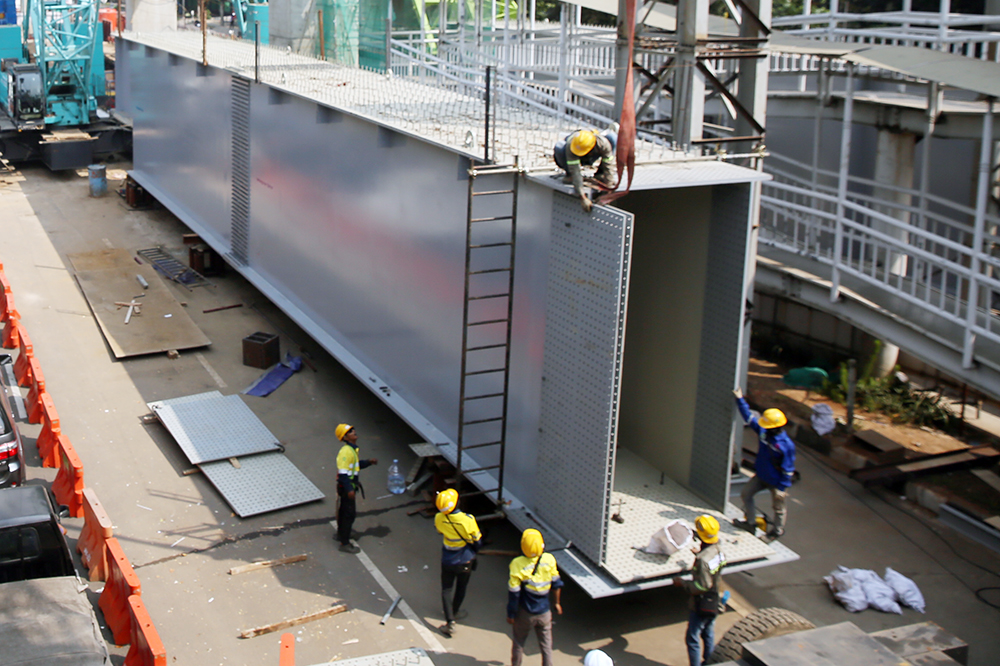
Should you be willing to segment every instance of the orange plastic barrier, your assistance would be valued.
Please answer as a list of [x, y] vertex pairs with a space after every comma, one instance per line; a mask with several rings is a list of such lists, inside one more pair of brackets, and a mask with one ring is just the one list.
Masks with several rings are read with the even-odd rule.
[[5, 348], [9, 349], [18, 348], [20, 340], [18, 323], [20, 322], [19, 314], [16, 310], [11, 310], [9, 319], [4, 324], [0, 338], [0, 344]]
[[60, 459], [58, 449], [58, 438], [61, 433], [61, 428], [59, 418], [50, 395], [46, 392], [41, 395], [42, 413], [42, 427], [36, 440], [36, 444], [43, 467], [56, 468], [60, 466]]
[[83, 488], [83, 510], [84, 524], [77, 541], [76, 549], [81, 555], [81, 559], [84, 565], [89, 571], [89, 581], [107, 581], [107, 567], [106, 558], [107, 546], [106, 541], [113, 536], [112, 522], [92, 488]]
[[33, 345], [23, 326], [20, 322], [19, 315], [15, 312], [16, 320], [12, 317], [13, 326], [16, 333], [16, 341], [13, 345], [19, 348], [19, 353], [13, 367], [18, 385], [24, 387], [28, 387], [31, 383], [30, 368], [29, 364], [32, 357], [33, 359]]
[[281, 639], [279, 657], [279, 666], [295, 666], [294, 650], [295, 639], [293, 633], [283, 633]]
[[83, 464], [65, 434], [59, 434], [57, 448], [61, 461], [59, 469], [51, 487], [53, 494], [59, 503], [68, 506], [72, 517], [84, 517], [83, 510], [83, 493], [84, 487]]
[[26, 399], [26, 403], [28, 415], [28, 422], [32, 424], [39, 424], [42, 422], [43, 410], [43, 405], [41, 397], [45, 392], [45, 380], [39, 362], [33, 356], [29, 358], [29, 365], [31, 377], [31, 387], [28, 392]]
[[103, 611], [107, 624], [112, 631], [114, 641], [118, 645], [126, 645], [131, 639], [131, 627], [132, 621], [131, 608], [128, 601], [129, 596], [142, 594], [139, 580], [116, 538], [106, 539], [108, 574], [104, 589], [99, 599], [99, 607]]
[[140, 596], [132, 595], [127, 599], [131, 615], [130, 647], [124, 662], [125, 666], [167, 666], [166, 650], [156, 630]]
[[0, 271], [0, 322], [6, 322], [14, 308], [14, 302], [11, 288], [4, 274]]

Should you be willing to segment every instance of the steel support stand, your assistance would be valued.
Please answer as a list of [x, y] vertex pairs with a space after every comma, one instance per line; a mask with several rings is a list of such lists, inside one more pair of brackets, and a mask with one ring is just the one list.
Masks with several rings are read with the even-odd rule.
[[979, 293], [979, 278], [985, 228], [985, 218], [989, 194], [992, 156], [992, 134], [994, 110], [994, 97], [988, 99], [988, 106], [983, 122], [974, 225], [974, 236], [970, 262], [970, 279], [966, 309], [965, 338], [963, 348], [963, 368], [968, 369], [974, 368], [974, 355], [975, 335], [974, 330], [977, 325], [977, 320]]
[[847, 63], [846, 95], [842, 123], [840, 158], [840, 165], [838, 177], [838, 193], [836, 210], [834, 254], [832, 258], [832, 274], [830, 298], [831, 302], [837, 302], [840, 297], [840, 265], [842, 260], [843, 238], [844, 233], [843, 222], [848, 185], [853, 115], [854, 63]]

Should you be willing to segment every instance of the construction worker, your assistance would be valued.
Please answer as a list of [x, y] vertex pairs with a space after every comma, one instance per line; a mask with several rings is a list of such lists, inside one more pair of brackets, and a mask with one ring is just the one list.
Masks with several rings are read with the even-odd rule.
[[442, 601], [446, 623], [439, 628], [445, 636], [451, 637], [456, 632], [456, 620], [465, 615], [460, 613], [460, 607], [465, 597], [467, 586], [476, 562], [476, 555], [481, 545], [482, 535], [474, 517], [457, 510], [459, 495], [455, 489], [447, 489], [438, 494], [435, 501], [438, 512], [435, 517], [435, 527], [443, 538], [441, 577], [442, 589]]
[[[689, 620], [685, 638], [687, 647], [690, 666], [701, 666], [708, 662], [714, 647], [714, 625], [716, 617], [722, 610], [723, 604], [719, 594], [719, 585], [722, 571], [726, 563], [726, 558], [718, 543], [720, 526], [717, 519], [709, 515], [702, 515], [695, 519], [695, 531], [700, 549], [695, 559], [690, 582], [676, 577], [673, 582], [683, 585], [690, 594], [689, 603]], [[702, 642], [705, 649], [702, 655]]]
[[557, 165], [565, 171], [572, 183], [575, 193], [581, 200], [584, 210], [589, 213], [592, 208], [592, 202], [583, 189], [582, 166], [598, 165], [593, 180], [609, 189], [614, 189], [618, 183], [614, 167], [615, 163], [615, 147], [617, 140], [617, 135], [613, 128], [600, 133], [586, 129], [577, 130], [563, 138], [554, 147], [554, 159]]
[[523, 556], [515, 558], [509, 566], [507, 620], [512, 626], [512, 666], [521, 666], [525, 645], [529, 632], [533, 628], [538, 638], [542, 659], [542, 666], [552, 666], [552, 614], [550, 609], [549, 594], [552, 590], [553, 601], [552, 606], [557, 614], [562, 615], [561, 590], [563, 583], [559, 575], [555, 558], [551, 553], [544, 552], [544, 542], [541, 533], [535, 529], [525, 529], [520, 540]]
[[341, 545], [339, 549], [343, 552], [354, 554], [360, 552], [360, 548], [351, 543], [351, 531], [356, 515], [356, 505], [355, 494], [359, 489], [364, 497], [364, 491], [358, 476], [360, 470], [377, 463], [377, 459], [373, 458], [362, 460], [358, 457], [357, 434], [353, 426], [342, 422], [335, 429], [336, 438], [344, 443], [337, 456], [338, 475], [337, 480], [338, 501], [337, 522], [337, 538]]
[[765, 488], [771, 491], [774, 514], [774, 523], [767, 532], [768, 538], [775, 539], [783, 536], [787, 516], [786, 499], [795, 469], [795, 445], [783, 429], [788, 420], [783, 412], [774, 408], [765, 410], [759, 419], [753, 416], [740, 388], [733, 391], [742, 419], [759, 435], [759, 447], [755, 462], [755, 474], [746, 485], [741, 494], [744, 506], [744, 520], [735, 520], [733, 525], [754, 534], [757, 524], [754, 496]]

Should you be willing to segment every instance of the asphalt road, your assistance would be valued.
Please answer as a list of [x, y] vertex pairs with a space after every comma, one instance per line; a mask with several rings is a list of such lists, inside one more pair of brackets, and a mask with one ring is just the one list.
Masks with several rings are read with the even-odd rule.
[[[383, 404], [264, 297], [234, 272], [192, 291], [168, 285], [212, 343], [208, 348], [183, 352], [173, 361], [164, 354], [115, 361], [70, 270], [67, 254], [110, 248], [136, 249], [161, 246], [179, 258], [187, 257], [180, 235], [189, 231], [166, 210], [130, 211], [113, 191], [102, 199], [89, 199], [86, 174], [53, 173], [31, 166], [14, 176], [0, 177], [1, 260], [66, 432], [84, 462], [86, 484], [95, 490], [115, 524], [115, 531], [142, 582], [142, 595], [173, 664], [277, 664], [280, 632], [249, 639], [238, 638], [239, 631], [347, 603], [348, 612], [294, 627], [297, 665], [304, 666], [412, 647], [428, 649], [439, 666], [501, 665], [509, 663], [510, 640], [505, 619], [507, 557], [486, 556], [473, 576], [466, 605], [469, 615], [454, 638], [440, 636], [439, 540], [429, 519], [406, 515], [416, 501], [407, 495], [383, 498], [387, 463], [397, 457], [405, 471], [415, 459], [406, 445], [420, 439]], [[786, 606], [820, 625], [852, 620], [867, 631], [932, 619], [972, 644], [972, 665], [995, 664], [1000, 653], [1000, 613], [975, 599], [974, 589], [1000, 585], [1000, 557], [938, 527], [932, 518], [917, 517], [866, 491], [804, 454], [800, 458], [803, 481], [793, 489], [787, 544], [803, 557], [798, 562], [727, 577], [737, 609], [719, 618], [717, 635], [756, 606]], [[317, 371], [305, 368], [269, 397], [243, 399], [286, 447], [286, 455], [326, 496], [325, 500], [247, 519], [237, 518], [213, 486], [201, 474], [183, 475], [189, 464], [165, 428], [141, 423], [148, 402], [214, 390], [237, 394], [261, 373], [242, 364], [241, 338], [258, 331], [280, 334], [282, 352], [308, 353]], [[684, 664], [683, 634], [687, 612], [683, 593], [667, 588], [593, 601], [570, 582], [555, 629], [556, 664], [577, 664], [588, 648], [604, 648], [620, 665]], [[838, 564], [883, 570], [888, 565], [917, 580], [928, 600], [928, 615], [849, 614], [833, 602], [820, 579]], [[339, 553], [334, 542], [336, 423], [347, 421], [357, 428], [363, 457], [376, 456], [381, 464], [362, 473], [369, 496], [360, 502], [356, 529], [363, 556]], [[487, 524], [490, 548], [517, 549], [517, 534], [508, 524], [494, 521]], [[40, 467], [32, 442], [38, 426], [23, 425], [32, 483], [51, 480], [55, 472]], [[231, 566], [303, 554], [305, 562], [231, 576]], [[391, 601], [382, 582], [400, 592], [413, 614], [397, 610], [385, 626], [378, 623]], [[211, 313], [202, 310], [238, 303], [243, 307]], [[66, 526], [74, 537], [82, 521], [69, 518]], [[537, 648], [531, 641], [527, 663], [538, 663]], [[110, 164], [110, 175], [128, 164]]]

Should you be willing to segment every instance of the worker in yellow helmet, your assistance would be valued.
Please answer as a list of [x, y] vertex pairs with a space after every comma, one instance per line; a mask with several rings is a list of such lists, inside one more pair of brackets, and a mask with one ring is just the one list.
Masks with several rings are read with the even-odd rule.
[[442, 601], [446, 623], [439, 628], [445, 636], [451, 637], [456, 632], [456, 620], [466, 616], [460, 610], [472, 572], [476, 564], [476, 554], [481, 546], [482, 535], [474, 517], [458, 510], [459, 495], [455, 489], [447, 489], [437, 494], [435, 501], [438, 512], [435, 517], [435, 527], [443, 538], [441, 578], [442, 588]]
[[342, 422], [336, 427], [335, 435], [343, 444], [337, 456], [338, 475], [337, 480], [338, 501], [337, 520], [337, 535], [341, 551], [354, 554], [360, 552], [360, 548], [351, 543], [351, 531], [356, 515], [356, 491], [360, 490], [364, 497], [364, 491], [358, 476], [360, 470], [378, 463], [376, 458], [361, 460], [358, 453], [357, 434], [353, 426]]
[[[722, 571], [726, 564], [726, 558], [719, 545], [720, 524], [716, 518], [710, 515], [700, 515], [694, 522], [697, 543], [700, 547], [691, 572], [692, 579], [688, 581], [675, 577], [674, 583], [683, 585], [690, 594], [689, 603], [689, 619], [686, 635], [686, 642], [690, 666], [701, 666], [709, 660], [714, 646], [714, 625], [716, 617], [723, 609], [723, 603], [719, 594], [719, 587]], [[704, 654], [700, 647], [704, 643]]]
[[771, 492], [774, 512], [774, 524], [766, 534], [771, 540], [783, 537], [787, 516], [787, 500], [788, 490], [791, 485], [795, 469], [795, 445], [782, 427], [788, 422], [785, 414], [776, 408], [766, 409], [759, 419], [753, 415], [739, 387], [733, 391], [741, 415], [745, 423], [759, 435], [759, 446], [755, 464], [755, 474], [746, 485], [741, 494], [744, 506], [744, 520], [734, 520], [734, 525], [755, 535], [757, 519], [754, 498], [757, 493], [766, 489]]
[[583, 189], [582, 167], [598, 164], [593, 180], [611, 191], [617, 187], [617, 175], [615, 171], [615, 148], [618, 139], [615, 126], [602, 132], [586, 129], [579, 129], [560, 140], [555, 146], [553, 156], [557, 165], [566, 172], [576, 194], [580, 198], [585, 211], [590, 213], [592, 202]]
[[562, 581], [559, 574], [555, 557], [550, 553], [545, 552], [545, 545], [541, 533], [535, 529], [527, 529], [522, 533], [521, 546], [523, 555], [514, 559], [509, 566], [507, 620], [512, 626], [512, 666], [521, 666], [526, 641], [530, 630], [534, 629], [538, 639], [542, 656], [542, 666], [552, 666], [552, 614], [549, 601], [550, 590], [553, 598], [552, 606], [557, 614], [562, 614], [561, 599]]

